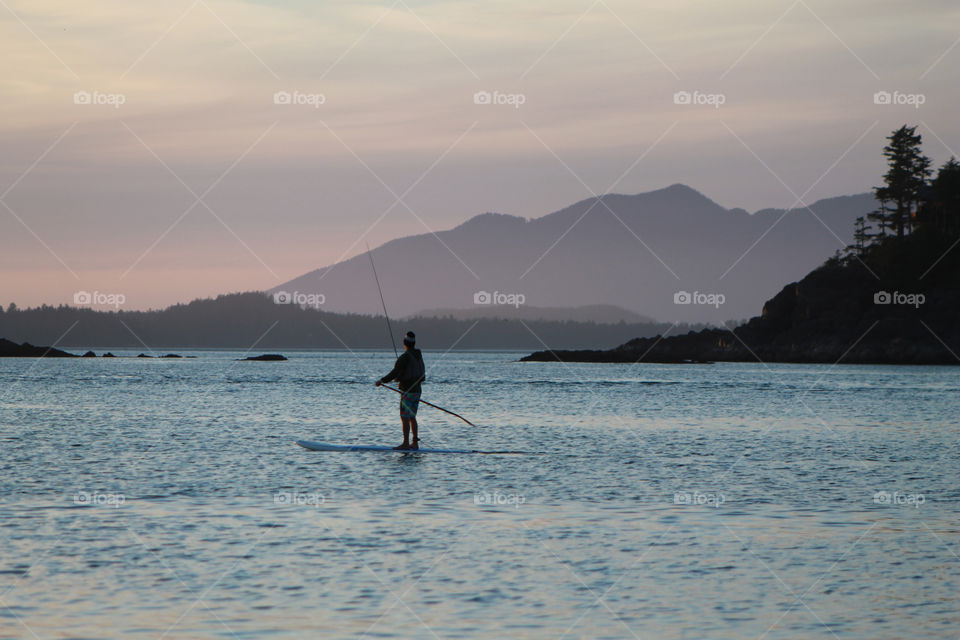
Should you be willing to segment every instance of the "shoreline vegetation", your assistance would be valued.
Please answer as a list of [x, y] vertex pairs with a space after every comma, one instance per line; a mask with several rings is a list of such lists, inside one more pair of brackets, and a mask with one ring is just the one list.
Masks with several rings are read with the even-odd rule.
[[[204, 349], [215, 348], [244, 350], [255, 344], [265, 350], [316, 349], [390, 349], [389, 336], [385, 333], [384, 316], [332, 312], [294, 304], [276, 304], [274, 297], [261, 292], [227, 294], [151, 311], [104, 310], [64, 305], [20, 309], [12, 302], [5, 311], [0, 306], [0, 336], [16, 343], [53, 344], [62, 349], [133, 349], [159, 353], [174, 349]], [[508, 349], [525, 352], [548, 345], [557, 348], [601, 348], [639, 336], [653, 336], [669, 330], [671, 323], [644, 319], [634, 322], [596, 322], [516, 317], [458, 318], [451, 314], [444, 316], [415, 316], [402, 319], [400, 324], [416, 326], [419, 334], [430, 337], [429, 348], [440, 350]], [[697, 330], [708, 327], [706, 323], [682, 325], [686, 330]]]
[[732, 329], [707, 329], [682, 335], [636, 338], [609, 350], [548, 350], [532, 353], [520, 361], [603, 362], [616, 363], [757, 362], [960, 365], [960, 165], [954, 157], [942, 166], [931, 181], [930, 161], [920, 152], [921, 138], [914, 127], [903, 126], [888, 137], [883, 153], [889, 163], [883, 186], [874, 189], [880, 208], [857, 219], [853, 243], [799, 281], [787, 285], [763, 306], [762, 314]]

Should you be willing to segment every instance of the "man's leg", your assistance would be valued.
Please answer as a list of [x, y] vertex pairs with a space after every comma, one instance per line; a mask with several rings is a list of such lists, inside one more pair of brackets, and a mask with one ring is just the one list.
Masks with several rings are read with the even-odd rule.
[[[403, 438], [403, 445], [409, 445], [410, 442], [409, 438], [411, 427], [410, 420], [412, 419], [406, 418], [401, 418], [402, 422]], [[414, 438], [416, 438], [416, 431], [414, 431]]]
[[[411, 446], [418, 447], [418, 425], [416, 417], [414, 415], [408, 419], [412, 437]], [[405, 435], [405, 443], [406, 441], [406, 433]]]

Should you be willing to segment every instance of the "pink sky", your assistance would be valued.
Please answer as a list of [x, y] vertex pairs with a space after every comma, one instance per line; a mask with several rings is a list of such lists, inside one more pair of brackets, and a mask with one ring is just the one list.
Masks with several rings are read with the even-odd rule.
[[[70, 304], [77, 290], [124, 293], [127, 308], [154, 307], [230, 291], [264, 289], [398, 236], [449, 228], [485, 210], [537, 217], [600, 192], [638, 193], [682, 181], [728, 207], [790, 206], [801, 193], [805, 201], [868, 190], [880, 180], [883, 136], [905, 122], [918, 125], [936, 165], [960, 148], [958, 69], [960, 9], [954, 2], [778, 2], [742, 0], [720, 3], [458, 1], [454, 2], [102, 2], [90, 5], [56, 0], [9, 1], [0, 11], [0, 35], [4, 43], [0, 136], [0, 304]], [[898, 104], [877, 104], [874, 95], [886, 90]], [[477, 92], [490, 92], [494, 105], [475, 102]], [[674, 98], [687, 91], [693, 105]]]

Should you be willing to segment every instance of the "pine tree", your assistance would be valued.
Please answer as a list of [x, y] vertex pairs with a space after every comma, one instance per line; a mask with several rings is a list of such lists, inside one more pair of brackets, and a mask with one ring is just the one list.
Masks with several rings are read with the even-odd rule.
[[880, 208], [868, 214], [867, 217], [869, 220], [877, 223], [877, 233], [872, 237], [881, 239], [887, 236], [886, 232], [890, 218], [890, 214], [888, 214], [885, 202], [881, 200], [880, 204]]
[[872, 242], [873, 235], [868, 232], [872, 227], [867, 225], [864, 217], [860, 216], [856, 220], [855, 224], [854, 241], [853, 247], [857, 256], [863, 256], [866, 247]]
[[[884, 177], [884, 186], [874, 188], [877, 199], [881, 202], [881, 210], [884, 217], [882, 227], [895, 229], [898, 238], [913, 231], [915, 215], [920, 203], [927, 179], [931, 175], [930, 160], [921, 153], [922, 136], [916, 133], [916, 126], [910, 128], [905, 125], [888, 136], [889, 144], [883, 149], [883, 154], [887, 159], [889, 168]], [[887, 204], [893, 205], [887, 214]]]

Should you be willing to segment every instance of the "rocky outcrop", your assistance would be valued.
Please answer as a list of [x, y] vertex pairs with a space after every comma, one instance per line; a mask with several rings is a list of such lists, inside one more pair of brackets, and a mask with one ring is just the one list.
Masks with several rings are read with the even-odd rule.
[[613, 349], [604, 351], [540, 351], [525, 357], [522, 361], [611, 362], [661, 362], [665, 363], [727, 361], [905, 364], [960, 364], [960, 289], [955, 282], [944, 281], [919, 291], [919, 287], [907, 291], [894, 289], [862, 266], [827, 263], [798, 282], [789, 284], [765, 304], [761, 315], [734, 329], [710, 329], [679, 336], [634, 339]]
[[18, 345], [11, 341], [0, 338], [0, 357], [77, 357], [76, 355], [51, 347], [46, 347], [34, 346], [27, 342]]
[[[96, 358], [96, 352], [89, 350], [80, 356], [51, 347], [41, 347], [32, 345], [27, 342], [19, 345], [6, 339], [0, 338], [0, 357], [71, 357]], [[172, 353], [155, 357], [168, 359], [187, 358], [195, 358], [195, 356], [185, 356]], [[116, 358], [114, 354], [107, 352], [101, 357], [108, 358]], [[141, 353], [136, 358], [152, 358], [153, 356]], [[276, 356], [275, 359], [287, 359], [282, 356]], [[266, 358], [273, 358], [273, 356], [266, 356]]]

